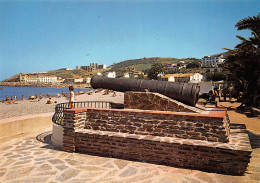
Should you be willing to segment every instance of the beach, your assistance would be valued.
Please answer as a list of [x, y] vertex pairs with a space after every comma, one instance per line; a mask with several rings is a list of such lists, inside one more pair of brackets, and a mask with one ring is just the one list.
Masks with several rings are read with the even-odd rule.
[[[49, 104], [47, 104], [48, 98], [44, 98], [38, 101], [38, 99], [33, 101], [31, 100], [19, 100], [14, 102], [16, 103], [12, 104], [0, 103], [0, 119], [12, 118], [13, 117], [24, 116], [44, 113], [55, 112], [55, 105], [59, 103], [64, 103], [69, 102], [68, 98], [64, 97], [53, 97], [52, 100], [55, 103]], [[93, 91], [92, 95], [84, 94], [79, 95], [75, 95], [75, 102], [86, 101], [99, 101], [118, 102], [122, 102], [124, 99], [124, 93], [118, 92], [116, 92], [117, 96], [113, 97], [113, 93], [110, 93], [106, 95], [104, 95], [104, 90], [95, 94]]]

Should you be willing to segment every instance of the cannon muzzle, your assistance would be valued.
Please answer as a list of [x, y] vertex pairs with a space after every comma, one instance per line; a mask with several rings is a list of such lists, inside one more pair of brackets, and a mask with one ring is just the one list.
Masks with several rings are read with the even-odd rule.
[[145, 91], [147, 90], [151, 92], [156, 92], [164, 95], [171, 98], [192, 106], [195, 106], [199, 98], [199, 89], [200, 91], [198, 84], [191, 83], [171, 82], [166, 81], [148, 80], [131, 79], [119, 78], [110, 78], [99, 76], [93, 76], [91, 80], [91, 86], [95, 89], [100, 88], [113, 90], [122, 92], [131, 91]]

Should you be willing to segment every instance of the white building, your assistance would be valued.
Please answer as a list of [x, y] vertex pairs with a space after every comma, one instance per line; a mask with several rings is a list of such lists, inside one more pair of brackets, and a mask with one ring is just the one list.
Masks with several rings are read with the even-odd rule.
[[222, 72], [223, 71], [223, 67], [208, 67], [210, 68], [206, 68], [206, 72], [209, 73], [213, 73]]
[[38, 81], [38, 75], [26, 75], [26, 77], [25, 82], [30, 83], [37, 83]]
[[103, 73], [103, 76], [106, 77], [111, 78], [115, 78], [116, 77], [116, 73], [113, 71], [114, 72], [109, 72]]
[[76, 78], [66, 78], [64, 81], [64, 83], [72, 84], [77, 83], [81, 83], [85, 80], [84, 79], [79, 77], [74, 77]]
[[104, 64], [100, 65], [98, 65], [97, 69], [106, 69], [106, 65]]
[[223, 63], [225, 59], [224, 58], [226, 55], [227, 57], [227, 52], [223, 53], [222, 53], [209, 56], [204, 56], [202, 59], [202, 66], [207, 67], [216, 67], [219, 65], [217, 64]]
[[91, 82], [91, 78], [86, 78], [86, 83], [90, 83]]
[[130, 78], [130, 74], [128, 73], [124, 73], [123, 78]]
[[42, 75], [38, 75], [38, 82], [43, 83], [57, 83], [57, 77], [55, 76]]
[[20, 82], [35, 83], [57, 83], [57, 78], [56, 76], [44, 75], [37, 75], [33, 74], [35, 75], [20, 74]]
[[173, 82], [199, 82], [203, 79], [203, 75], [202, 75], [199, 73], [189, 73], [185, 74], [168, 74], [160, 78], [159, 80]]

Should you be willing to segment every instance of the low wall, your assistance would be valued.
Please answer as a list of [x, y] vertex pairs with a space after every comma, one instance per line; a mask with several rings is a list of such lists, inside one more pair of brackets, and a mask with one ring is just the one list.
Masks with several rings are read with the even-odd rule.
[[197, 113], [203, 112], [201, 110], [195, 107], [190, 106], [177, 101], [166, 96], [158, 93], [150, 92], [125, 92], [124, 99], [124, 108], [135, 109], [151, 110], [164, 111], [186, 112], [190, 112]]
[[[187, 139], [174, 137], [155, 136], [149, 135], [123, 133], [115, 131], [106, 131], [95, 129], [84, 129], [86, 120], [89, 117], [88, 112], [92, 113], [99, 111], [100, 114], [106, 114], [108, 117], [115, 114], [120, 116], [118, 112], [121, 111], [123, 116], [132, 115], [134, 116], [135, 110], [119, 110], [93, 109], [80, 108], [76, 109], [64, 110], [64, 130], [63, 147], [65, 151], [72, 152], [82, 152], [104, 156], [114, 157], [132, 160], [150, 162], [173, 166], [180, 167], [203, 170], [205, 171], [223, 173], [227, 174], [240, 175], [244, 173], [250, 160], [252, 150], [250, 144], [249, 139], [244, 127], [241, 128], [237, 126], [233, 129], [231, 129], [229, 136], [230, 137], [229, 142], [225, 143], [219, 142], [212, 142], [204, 140]], [[208, 113], [207, 115], [197, 114], [193, 114], [197, 120], [200, 117], [215, 119], [224, 118], [225, 111], [216, 111], [213, 113]], [[158, 116], [164, 116], [160, 113], [168, 114], [170, 112], [156, 111], [144, 111], [140, 110], [143, 114], [143, 118], [145, 113], [149, 114], [153, 117], [153, 113], [157, 112]], [[171, 118], [182, 116], [185, 114], [171, 114]]]
[[43, 129], [48, 128], [50, 128], [52, 125], [52, 117], [53, 113], [46, 113], [42, 114], [38, 114], [34, 115], [17, 117], [4, 119], [0, 120], [0, 139], [14, 137], [21, 134], [32, 132]]
[[134, 110], [130, 110], [124, 109], [125, 110], [112, 109], [86, 109], [86, 115], [85, 128], [94, 130], [109, 131], [127, 133], [134, 134], [149, 135], [171, 137], [175, 137], [187, 139], [193, 139], [210, 141], [221, 142], [228, 142], [229, 130], [229, 121], [226, 115], [226, 111], [217, 111], [223, 115], [217, 117], [213, 117], [209, 115], [201, 115], [193, 113], [182, 113], [159, 111]]
[[225, 146], [221, 143], [216, 143], [214, 144], [203, 141], [195, 140], [184, 141], [178, 138], [173, 138], [149, 136], [142, 135], [126, 134], [113, 132], [90, 130], [78, 130], [75, 134], [75, 151], [110, 157], [115, 157], [129, 160], [133, 160], [145, 162], [149, 162], [166, 165], [193, 169], [197, 169], [209, 172], [213, 172], [236, 175], [243, 174], [245, 171], [249, 162], [251, 152], [249, 147], [242, 150], [238, 148], [230, 149], [230, 145]]

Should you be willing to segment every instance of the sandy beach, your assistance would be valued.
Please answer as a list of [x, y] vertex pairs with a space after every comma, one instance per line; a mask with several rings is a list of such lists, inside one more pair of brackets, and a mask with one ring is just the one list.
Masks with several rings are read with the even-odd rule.
[[[62, 103], [69, 102], [68, 98], [62, 97], [58, 98], [53, 96], [52, 100], [57, 103], [50, 104], [46, 104], [48, 99], [49, 98], [44, 98], [38, 101], [24, 100], [17, 101], [13, 104], [0, 103], [0, 111], [1, 111], [0, 115], [0, 119], [2, 119], [20, 116], [25, 116], [35, 114], [47, 113], [56, 111], [55, 110], [55, 105], [59, 103]], [[98, 93], [94, 93], [91, 95], [86, 94], [76, 95], [75, 98], [75, 102], [86, 101], [102, 101], [115, 102], [119, 102], [124, 100], [124, 93], [118, 92], [116, 92], [117, 96], [113, 98], [113, 93], [109, 93], [108, 95], [104, 95], [104, 91], [102, 91]]]

